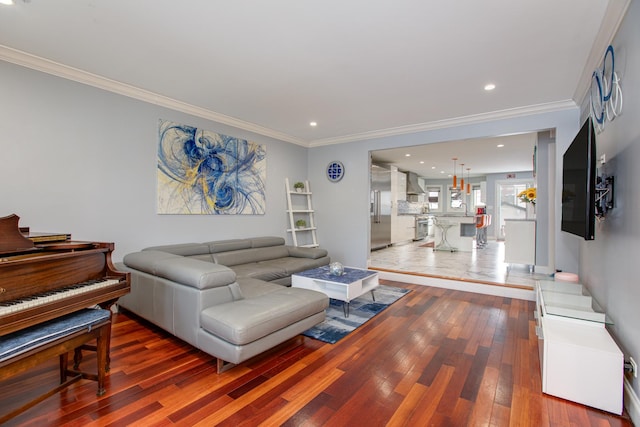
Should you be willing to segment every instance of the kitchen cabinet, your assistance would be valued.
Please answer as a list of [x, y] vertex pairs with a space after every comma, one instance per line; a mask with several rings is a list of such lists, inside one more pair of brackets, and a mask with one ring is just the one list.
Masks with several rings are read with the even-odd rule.
[[392, 218], [392, 244], [405, 243], [413, 240], [415, 233], [415, 215], [397, 215]]
[[406, 188], [407, 186], [407, 177], [406, 173], [396, 171], [397, 176], [396, 185], [396, 200], [400, 200], [404, 201], [407, 200]]

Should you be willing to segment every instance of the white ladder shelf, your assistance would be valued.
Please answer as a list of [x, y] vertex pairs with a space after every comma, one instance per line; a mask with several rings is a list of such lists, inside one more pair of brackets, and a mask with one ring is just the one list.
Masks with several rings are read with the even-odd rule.
[[[314, 215], [314, 211], [312, 205], [312, 193], [310, 189], [309, 181], [304, 182], [305, 187], [302, 191], [298, 191], [290, 186], [289, 178], [285, 178], [285, 183], [287, 203], [287, 211], [290, 227], [286, 232], [291, 232], [292, 236], [293, 245], [303, 247], [318, 247]], [[305, 220], [305, 225], [301, 227], [296, 226], [297, 220]]]

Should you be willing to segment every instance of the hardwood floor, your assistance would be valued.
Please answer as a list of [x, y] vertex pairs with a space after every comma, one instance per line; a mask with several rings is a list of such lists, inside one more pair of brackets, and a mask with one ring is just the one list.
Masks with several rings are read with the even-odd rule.
[[[114, 316], [111, 371], [107, 381], [107, 393], [99, 398], [95, 396], [96, 384], [90, 381], [80, 381], [10, 421], [7, 425], [49, 425], [238, 426], [346, 426], [632, 426], [630, 420], [541, 393], [539, 361], [533, 316], [534, 302], [384, 281], [385, 284], [413, 289], [410, 293], [347, 337], [333, 345], [301, 337], [218, 376], [214, 359], [125, 311]], [[38, 386], [56, 385], [57, 363], [53, 361], [35, 369], [26, 376], [0, 384], [0, 409], [5, 412], [31, 396]], [[92, 356], [86, 356], [83, 365], [91, 366]]]

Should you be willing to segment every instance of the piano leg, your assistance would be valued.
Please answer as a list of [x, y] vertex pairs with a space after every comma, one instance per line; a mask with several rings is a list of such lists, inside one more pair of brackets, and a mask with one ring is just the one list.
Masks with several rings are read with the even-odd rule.
[[[113, 324], [113, 316], [114, 310], [113, 312], [112, 307], [119, 299], [114, 299], [98, 304], [103, 309], [110, 310], [110, 319]], [[105, 367], [107, 372], [111, 371], [110, 370], [110, 348], [111, 334], [109, 333], [107, 337], [107, 341], [106, 345], [107, 350], [106, 357], [106, 363]], [[116, 310], [117, 312], [117, 305]]]
[[108, 371], [110, 338], [111, 334], [111, 321], [105, 328], [102, 328], [100, 334], [97, 339], [97, 345], [98, 379], [98, 388], [97, 395], [100, 396], [104, 395], [106, 391], [105, 386], [105, 382], [106, 372]]

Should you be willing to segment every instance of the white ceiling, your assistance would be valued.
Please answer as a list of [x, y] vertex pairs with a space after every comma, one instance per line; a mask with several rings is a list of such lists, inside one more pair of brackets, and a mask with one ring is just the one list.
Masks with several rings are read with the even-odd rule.
[[[596, 67], [630, 0], [467, 0], [445, 1], [409, 0], [327, 0], [321, 1], [287, 0], [254, 1], [190, 0], [16, 0], [15, 6], [0, 6], [0, 59], [37, 69], [304, 146], [312, 146], [408, 132], [530, 112], [549, 111], [575, 106], [589, 85], [590, 74], [582, 71]], [[492, 81], [498, 88], [485, 93], [483, 86]], [[310, 120], [319, 123], [315, 128], [309, 126]]]
[[444, 179], [453, 175], [454, 169], [453, 157], [457, 157], [456, 166], [456, 176], [461, 177], [464, 171], [464, 178], [499, 173], [513, 173], [533, 170], [533, 163], [534, 147], [537, 141], [537, 133], [524, 133], [522, 134], [488, 138], [481, 138], [382, 150], [377, 150], [372, 153], [372, 160], [376, 162], [395, 165], [401, 170], [414, 172], [428, 179]]

